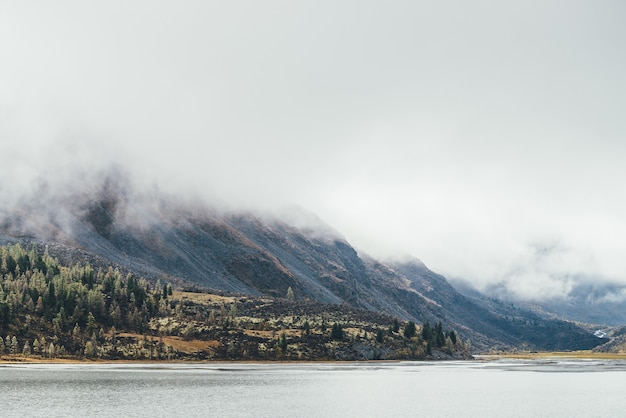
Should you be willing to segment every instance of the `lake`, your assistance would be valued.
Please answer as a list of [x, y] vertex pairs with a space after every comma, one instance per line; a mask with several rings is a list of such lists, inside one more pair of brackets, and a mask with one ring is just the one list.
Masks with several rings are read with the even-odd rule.
[[626, 398], [622, 385], [626, 380], [626, 362], [606, 360], [518, 360], [447, 362], [239, 364], [224, 363], [192, 364], [0, 364], [0, 417], [156, 417], [167, 416], [190, 417], [346, 417], [403, 417], [416, 416], [439, 417], [520, 417], [537, 416], [564, 417], [623, 416], [626, 410]]

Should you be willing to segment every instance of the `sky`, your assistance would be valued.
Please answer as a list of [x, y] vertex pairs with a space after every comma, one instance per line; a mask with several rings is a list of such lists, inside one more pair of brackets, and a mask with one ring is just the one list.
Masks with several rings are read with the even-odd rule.
[[563, 297], [579, 284], [592, 282], [626, 284], [626, 188], [626, 76], [626, 4], [621, 1], [373, 1], [369, 0], [261, 1], [69, 1], [0, 0], [0, 192], [5, 203], [44, 180], [59, 187], [78, 183], [112, 163], [125, 168], [140, 187], [155, 187], [248, 207], [268, 208], [294, 204], [313, 212], [344, 235], [359, 251], [383, 258], [413, 255], [447, 278], [467, 280], [481, 290], [499, 288], [520, 299]]

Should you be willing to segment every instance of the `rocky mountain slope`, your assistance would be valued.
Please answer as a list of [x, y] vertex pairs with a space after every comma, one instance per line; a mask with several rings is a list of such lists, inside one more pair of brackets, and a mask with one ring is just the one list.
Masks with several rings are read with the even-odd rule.
[[608, 353], [617, 353], [622, 354], [626, 353], [626, 326], [618, 326], [618, 327], [603, 329], [605, 330], [598, 330], [597, 333], [607, 337], [609, 341], [593, 349], [597, 352]]
[[205, 292], [188, 292], [174, 291], [170, 283], [151, 282], [129, 274], [123, 276], [119, 270], [111, 267], [94, 269], [90, 264], [76, 263], [64, 265], [46, 251], [32, 245], [27, 251], [19, 244], [0, 247], [0, 360], [19, 361], [60, 358], [66, 359], [197, 360], [311, 360], [436, 359], [468, 359], [471, 346], [441, 324], [419, 326], [410, 321], [402, 321], [385, 314], [354, 308], [346, 304], [338, 305], [295, 300], [291, 291], [288, 298], [218, 295]]
[[626, 323], [626, 287], [618, 283], [612, 283], [600, 277], [594, 277], [578, 276], [578, 282], [573, 285], [568, 294], [557, 298], [534, 300], [524, 300], [511, 294], [502, 286], [492, 286], [478, 291], [469, 283], [460, 279], [455, 280], [452, 284], [458, 292], [474, 300], [495, 299], [511, 303], [528, 311], [535, 312], [543, 317], [562, 319], [588, 324], [595, 324], [599, 327], [614, 327]]
[[601, 340], [571, 323], [544, 319], [532, 313], [477, 304], [454, 290], [443, 277], [431, 271], [417, 259], [384, 263], [359, 253], [339, 234], [309, 214], [299, 214], [300, 222], [287, 222], [285, 217], [240, 211], [219, 211], [200, 202], [184, 201], [177, 197], [134, 193], [123, 181], [112, 177], [89, 191], [69, 192], [64, 195], [43, 192], [20, 201], [15, 207], [5, 208], [0, 221], [0, 241], [45, 244], [52, 255], [70, 261], [78, 258], [96, 265], [111, 263], [148, 279], [173, 281], [181, 286], [195, 286], [211, 290], [253, 295], [285, 296], [290, 287], [297, 299], [348, 305], [422, 323], [442, 321], [446, 328], [455, 329], [463, 339], [470, 339], [477, 349], [524, 347], [535, 349], [580, 349], [595, 347]]

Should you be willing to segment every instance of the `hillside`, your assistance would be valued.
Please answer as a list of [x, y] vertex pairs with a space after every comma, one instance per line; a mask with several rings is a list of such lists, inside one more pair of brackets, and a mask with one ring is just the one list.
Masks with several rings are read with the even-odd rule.
[[152, 283], [129, 274], [124, 278], [117, 269], [95, 269], [89, 264], [62, 265], [45, 250], [39, 251], [35, 245], [27, 252], [19, 244], [0, 248], [0, 333], [0, 358], [18, 360], [22, 358], [109, 359], [145, 359], [150, 360], [201, 359], [276, 360], [341, 360], [455, 358], [469, 358], [469, 346], [452, 331], [445, 331], [440, 324], [418, 327], [412, 322], [401, 322], [387, 315], [352, 308], [346, 305], [332, 305], [295, 301], [291, 290], [287, 299], [212, 294], [174, 291], [169, 283]]
[[196, 201], [186, 201], [170, 196], [136, 194], [120, 179], [110, 178], [88, 192], [72, 192], [67, 196], [42, 194], [35, 198], [22, 200], [18, 207], [6, 209], [0, 225], [0, 241], [7, 243], [37, 244], [40, 249], [47, 246], [51, 254], [69, 265], [77, 261], [85, 261], [96, 267], [114, 265], [122, 272], [144, 277], [154, 283], [158, 280], [170, 282], [177, 287], [193, 287], [214, 292], [228, 292], [250, 296], [284, 297], [290, 287], [297, 301], [349, 306], [364, 311], [382, 313], [408, 321], [437, 323], [441, 321], [446, 328], [456, 330], [462, 338], [471, 340], [475, 349], [481, 350], [519, 347], [550, 350], [587, 349], [598, 345], [602, 341], [570, 322], [544, 319], [535, 314], [521, 310], [505, 311], [477, 303], [461, 295], [441, 276], [431, 271], [418, 260], [385, 263], [359, 253], [341, 236], [310, 214], [298, 214], [299, 222], [289, 222], [289, 217], [238, 211], [220, 211]]

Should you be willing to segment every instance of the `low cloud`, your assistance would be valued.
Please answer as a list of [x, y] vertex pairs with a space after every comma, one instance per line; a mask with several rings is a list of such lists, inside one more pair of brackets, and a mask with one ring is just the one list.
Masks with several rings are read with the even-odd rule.
[[480, 289], [500, 287], [522, 299], [568, 296], [585, 276], [601, 282], [626, 283], [626, 263], [619, 249], [626, 247], [626, 200], [621, 182], [626, 177], [623, 110], [626, 106], [626, 62], [619, 52], [625, 31], [623, 6], [569, 2], [566, 12], [558, 2], [532, 2], [519, 5], [487, 1], [480, 9], [464, 3], [396, 2], [383, 6], [377, 1], [349, 2], [180, 2], [115, 1], [96, 4], [66, 0], [47, 5], [27, 0], [0, 5], [0, 139], [2, 147], [0, 170], [0, 206], [6, 211], [26, 196], [41, 194], [67, 196], [99, 182], [111, 166], [126, 174], [133, 189], [147, 195], [156, 192], [206, 201], [225, 207], [270, 210], [294, 203], [316, 214], [362, 251], [381, 257], [417, 256], [436, 272], [470, 281]]

